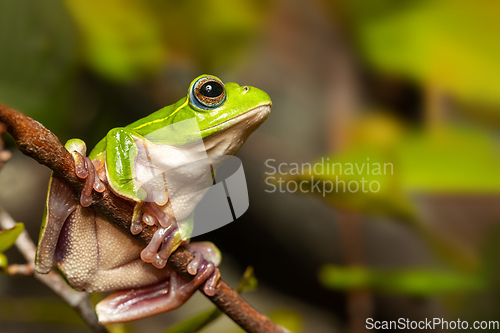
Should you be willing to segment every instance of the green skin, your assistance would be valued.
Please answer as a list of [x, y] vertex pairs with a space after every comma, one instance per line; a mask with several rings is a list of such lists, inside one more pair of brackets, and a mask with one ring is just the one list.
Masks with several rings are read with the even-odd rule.
[[[179, 145], [190, 143], [193, 136], [202, 138], [208, 156], [217, 155], [234, 155], [253, 131], [266, 119], [270, 112], [271, 100], [266, 93], [256, 88], [229, 83], [224, 85], [226, 94], [222, 104], [212, 107], [203, 106], [194, 94], [193, 87], [200, 78], [220, 79], [204, 74], [191, 82], [187, 97], [125, 127], [112, 129], [96, 146], [88, 157], [95, 162], [89, 167], [83, 162], [86, 149], [84, 142], [77, 139], [69, 140], [65, 146], [75, 158], [75, 168], [79, 177], [87, 179], [81, 198], [87, 197], [87, 201], [75, 201], [73, 189], [55, 174], [51, 178], [36, 257], [36, 271], [45, 275], [56, 265], [75, 289], [89, 292], [118, 291], [99, 303], [96, 308], [101, 324], [130, 321], [173, 309], [184, 303], [205, 280], [205, 293], [213, 296], [219, 275], [217, 266], [220, 261], [220, 253], [212, 243], [194, 243], [187, 246], [196, 256], [188, 267], [189, 273], [196, 276], [191, 282], [177, 275], [166, 263], [168, 256], [181, 244], [187, 243], [189, 225], [189, 218], [172, 223], [177, 229], [163, 238], [158, 235], [168, 228], [160, 223], [151, 243], [145, 248], [135, 240], [88, 207], [92, 202], [91, 190], [104, 190], [103, 182], [116, 194], [135, 203], [136, 208], [146, 207], [134, 187], [135, 168], [144, 166], [134, 158], [140, 150], [160, 147], [162, 157], [172, 144]], [[200, 133], [176, 133], [175, 138], [162, 138], [160, 128], [194, 117], [197, 121]], [[148, 203], [149, 207], [154, 205], [168, 216], [168, 204]], [[159, 284], [169, 292], [158, 293]], [[93, 173], [99, 175], [99, 179], [92, 180]], [[120, 305], [125, 299], [128, 305], [124, 307]], [[82, 168], [86, 168], [85, 175], [80, 172]], [[160, 136], [150, 136], [154, 132]], [[136, 297], [139, 290], [142, 296]]]

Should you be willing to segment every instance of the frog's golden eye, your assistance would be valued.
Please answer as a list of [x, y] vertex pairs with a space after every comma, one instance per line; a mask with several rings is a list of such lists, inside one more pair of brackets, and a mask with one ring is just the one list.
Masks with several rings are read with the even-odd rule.
[[197, 81], [194, 87], [194, 95], [197, 101], [203, 105], [212, 108], [220, 106], [224, 102], [226, 95], [224, 85], [220, 80], [210, 77], [206, 77], [208, 78], [203, 78]]

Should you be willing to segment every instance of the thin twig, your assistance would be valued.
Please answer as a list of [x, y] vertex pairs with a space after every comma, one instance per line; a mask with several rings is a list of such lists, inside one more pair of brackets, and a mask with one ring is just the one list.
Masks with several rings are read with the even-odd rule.
[[6, 150], [4, 150], [4, 144], [1, 136], [6, 130], [6, 125], [1, 123], [0, 124], [0, 169], [2, 168], [3, 164], [11, 158], [11, 154], [10, 151]]
[[7, 267], [6, 268], [6, 273], [11, 276], [18, 275], [30, 276], [34, 274], [33, 266], [30, 264], [12, 264]]
[[[89, 300], [89, 294], [76, 291], [69, 286], [60, 275], [53, 271], [45, 275], [38, 274], [34, 271], [36, 247], [26, 231], [23, 231], [17, 239], [15, 244], [20, 253], [22, 254], [27, 262], [27, 265], [18, 265], [18, 267], [27, 266], [27, 271], [31, 271], [37, 279], [46, 285], [51, 289], [67, 303], [77, 311], [89, 327], [95, 332], [104, 333], [109, 332], [106, 328], [98, 323], [97, 317]], [[12, 217], [0, 206], [0, 227], [6, 229], [13, 228], [16, 224]], [[15, 266], [11, 265], [9, 268]]]
[[[21, 152], [31, 157], [40, 163], [45, 165], [58, 174], [74, 188], [76, 197], [80, 195], [84, 182], [75, 175], [73, 158], [60, 142], [55, 135], [38, 122], [13, 109], [0, 105], [0, 121], [7, 125], [7, 130], [12, 136]], [[247, 332], [264, 333], [282, 333], [287, 331], [256, 310], [221, 279], [217, 285], [215, 295], [207, 297], [222, 311]], [[157, 227], [144, 225], [143, 231], [139, 235], [133, 236], [129, 232], [132, 218], [133, 208], [130, 203], [116, 196], [107, 189], [102, 193], [93, 193], [93, 202], [91, 208], [117, 225], [139, 241], [146, 246], [149, 242]], [[187, 271], [187, 266], [194, 256], [182, 246], [169, 257], [168, 264], [185, 277], [189, 279], [194, 278]], [[203, 292], [203, 285], [198, 289]]]

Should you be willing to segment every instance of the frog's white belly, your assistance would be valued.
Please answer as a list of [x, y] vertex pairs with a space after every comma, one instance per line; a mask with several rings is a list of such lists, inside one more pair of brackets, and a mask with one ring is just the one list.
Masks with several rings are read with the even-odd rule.
[[58, 266], [75, 289], [91, 292], [97, 292], [135, 288], [152, 284], [166, 278], [170, 273], [169, 268], [159, 269], [144, 262], [139, 258], [142, 247], [137, 241], [124, 233], [116, 226], [110, 223], [90, 209], [79, 205], [66, 221], [59, 239], [56, 252]]

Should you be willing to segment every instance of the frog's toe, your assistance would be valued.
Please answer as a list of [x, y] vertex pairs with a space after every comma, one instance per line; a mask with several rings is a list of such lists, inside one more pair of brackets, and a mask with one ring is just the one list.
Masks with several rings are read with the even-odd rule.
[[[204, 291], [206, 295], [211, 296], [215, 295], [216, 286], [220, 278], [220, 270], [216, 267], [214, 263], [207, 261], [203, 259], [200, 253], [195, 253], [195, 257], [188, 266], [188, 273], [192, 275], [196, 275], [195, 279], [202, 277], [206, 283], [204, 287]], [[196, 269], [194, 272], [194, 267]]]
[[91, 164], [94, 171], [94, 181], [93, 186], [94, 190], [100, 193], [104, 192], [105, 191], [105, 187], [104, 183], [100, 180], [101, 175], [105, 175], [105, 169], [103, 164], [100, 160], [96, 159], [93, 159]]
[[144, 213], [146, 216], [146, 214], [154, 218], [150, 221], [156, 223], [154, 224], [160, 227], [167, 228], [176, 223], [176, 221], [175, 217], [174, 217], [169, 214], [165, 213], [159, 205], [153, 202], [149, 202], [146, 204], [146, 208]]
[[210, 242], [198, 242], [188, 245], [187, 247], [194, 255], [193, 260], [188, 265], [187, 269], [189, 274], [193, 275], [212, 266], [214, 267], [210, 274], [204, 287], [204, 292], [208, 295], [212, 297], [215, 293], [216, 286], [220, 277], [220, 270], [216, 267], [220, 264], [221, 258], [220, 252], [214, 244]]
[[155, 225], [159, 228], [168, 229], [176, 225], [176, 220], [172, 217], [164, 212], [157, 204], [153, 202], [148, 202], [140, 201], [135, 204], [134, 211], [132, 221], [130, 229], [132, 234], [138, 234], [143, 231], [143, 227], [142, 222], [147, 225], [151, 226]]
[[150, 226], [157, 225], [158, 225], [158, 221], [155, 216], [151, 215], [147, 213], [145, 213], [142, 218], [142, 220], [145, 224]]
[[211, 262], [203, 260], [200, 265], [198, 271], [192, 281], [196, 284], [199, 285], [206, 281], [205, 285], [203, 289], [206, 295], [211, 296], [215, 295], [216, 285], [219, 280], [220, 276], [220, 272], [218, 268]]
[[194, 275], [197, 273], [200, 266], [203, 260], [203, 257], [201, 253], [199, 252], [193, 252], [194, 256], [193, 260], [188, 264], [187, 269], [188, 273], [192, 275]]
[[219, 266], [221, 259], [221, 254], [219, 249], [211, 242], [206, 241], [202, 242], [197, 242], [191, 243], [187, 245], [187, 249], [193, 253], [193, 254], [200, 253], [204, 259], [213, 263], [217, 266]]
[[163, 189], [154, 189], [152, 198], [155, 204], [159, 206], [164, 206], [168, 201], [169, 200], [167, 191], [166, 191], [164, 187]]
[[143, 228], [141, 222], [144, 216], [142, 210], [145, 204], [143, 201], [139, 201], [134, 205], [133, 215], [130, 228], [130, 232], [134, 235], [141, 233]]
[[85, 179], [85, 184], [81, 193], [80, 200], [80, 202], [83, 207], [87, 207], [91, 205], [93, 200], [92, 198], [92, 194], [95, 177], [95, 174], [92, 163], [88, 157], [83, 157], [85, 169], [86, 169], [88, 175]]
[[92, 191], [94, 190], [101, 193], [105, 191], [105, 186], [99, 177], [96, 167], [101, 171], [103, 171], [102, 163], [98, 160], [91, 161], [88, 157], [85, 157], [86, 147], [83, 141], [73, 140], [75, 142], [67, 144], [67, 148], [71, 153], [73, 157], [75, 166], [75, 172], [78, 178], [85, 179], [84, 187], [81, 193], [80, 204], [84, 207], [89, 207], [92, 203]]
[[88, 173], [85, 161], [85, 157], [80, 152], [75, 150], [71, 152], [72, 155], [74, 160], [75, 166], [75, 172], [78, 178], [84, 179], [87, 178], [89, 174]]
[[159, 252], [158, 253], [156, 263], [152, 263], [158, 268], [164, 267], [168, 259], [173, 252], [179, 247], [183, 240], [180, 230], [177, 227], [171, 234], [166, 237], [163, 243]]
[[169, 228], [165, 228], [159, 227], [156, 231], [148, 245], [141, 252], [141, 259], [147, 263], [151, 263], [161, 269], [165, 264], [160, 267], [157, 266], [158, 256], [158, 250], [167, 237], [178, 228], [173, 225]]
[[[83, 207], [87, 207], [91, 205], [93, 200], [92, 195], [93, 190], [98, 192], [102, 192], [106, 189], [104, 185], [99, 178], [95, 167], [92, 161], [87, 157], [83, 157], [83, 164], [87, 175], [85, 178], [85, 184], [83, 189], [81, 193], [80, 202]], [[76, 163], [75, 164], [75, 168], [77, 168]]]
[[220, 270], [216, 267], [212, 274], [208, 279], [204, 287], [204, 291], [206, 295], [210, 296], [214, 296], [217, 284], [220, 278]]

